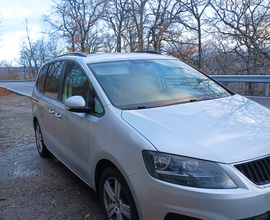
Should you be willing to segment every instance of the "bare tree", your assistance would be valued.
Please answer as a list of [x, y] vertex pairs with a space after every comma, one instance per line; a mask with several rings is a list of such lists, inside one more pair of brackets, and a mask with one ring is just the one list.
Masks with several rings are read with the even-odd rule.
[[122, 43], [123, 45], [122, 38], [126, 27], [123, 20], [128, 19], [128, 14], [127, 7], [129, 0], [112, 0], [110, 1], [109, 1], [104, 14], [104, 19], [107, 23], [110, 29], [112, 29], [116, 38], [116, 49], [117, 53], [122, 51]]
[[100, 51], [103, 52], [107, 53], [114, 52], [116, 49], [116, 39], [115, 35], [107, 33], [103, 34], [101, 38], [101, 42], [102, 46], [101, 45]]
[[[227, 51], [231, 51], [237, 61], [238, 68], [235, 73], [242, 74], [270, 74], [270, 2], [264, 0], [226, 1], [214, 0], [211, 5], [215, 12], [214, 25], [219, 34], [223, 37], [223, 42], [226, 38], [231, 44], [227, 44]], [[254, 88], [252, 84], [248, 82], [248, 92], [251, 96], [254, 92]]]
[[230, 50], [228, 50], [228, 45], [231, 43], [227, 40], [222, 38], [222, 36], [218, 35], [212, 39], [211, 50], [209, 48], [209, 52], [204, 60], [208, 60], [209, 66], [208, 64], [208, 69], [213, 73], [216, 75], [232, 75], [236, 73], [238, 68], [238, 62], [236, 54], [232, 53], [234, 52]]
[[185, 29], [189, 31], [188, 35], [191, 35], [193, 43], [194, 46], [195, 42], [197, 44], [198, 56], [197, 66], [199, 69], [203, 69], [203, 40], [202, 42], [203, 36], [203, 25], [205, 25], [209, 22], [206, 18], [205, 12], [208, 6], [210, 1], [208, 0], [177, 0], [178, 4], [178, 7], [182, 9], [178, 13], [177, 11], [175, 15], [178, 22], [185, 27]]
[[58, 45], [58, 41], [52, 38], [46, 40], [44, 36], [38, 39], [34, 40], [30, 37], [30, 32], [28, 28], [28, 21], [26, 18], [25, 21], [26, 36], [22, 38], [21, 37], [20, 50], [20, 56], [18, 60], [16, 60], [17, 63], [22, 66], [26, 69], [28, 73], [26, 73], [32, 76], [32, 77], [36, 77], [39, 69], [45, 62], [58, 55], [63, 51]]
[[212, 3], [211, 4], [216, 14], [215, 27], [223, 37], [230, 40], [230, 47], [237, 55], [241, 57], [245, 63], [245, 67], [241, 70], [247, 74], [255, 73], [253, 68], [261, 67], [263, 66], [269, 68], [270, 62], [270, 2], [263, 0], [227, 1], [226, 2], [217, 0]]
[[[81, 51], [86, 53], [105, 52], [132, 52], [138, 50], [154, 50], [168, 53], [192, 64], [207, 73], [220, 74], [270, 74], [270, 39], [269, 1], [263, 0], [138, 0], [53, 0], [52, 12], [48, 16], [44, 16], [44, 20], [49, 24], [52, 30], [50, 34], [56, 33], [68, 42], [70, 51]], [[29, 41], [26, 37], [26, 43], [30, 47]]]
[[103, 48], [103, 40], [102, 35], [98, 34], [102, 31], [96, 30], [93, 31], [92, 30], [86, 38], [85, 44], [86, 48], [85, 52], [88, 53], [94, 53], [101, 52]]
[[166, 46], [166, 51], [168, 55], [171, 55], [191, 64], [195, 66], [197, 65], [197, 54], [198, 50], [197, 48], [197, 44], [194, 43], [193, 40], [189, 40], [185, 38], [183, 29], [179, 29], [181, 30], [170, 31], [170, 33], [166, 40], [168, 44], [167, 48]]
[[106, 6], [105, 1], [91, 0], [53, 0], [54, 4], [51, 10], [51, 14], [43, 16], [43, 20], [48, 23], [49, 23], [52, 29], [52, 34], [56, 33], [61, 36], [66, 37], [71, 45], [70, 50], [73, 51], [79, 50], [79, 51], [88, 53], [90, 49], [86, 47], [87, 39], [92, 29], [96, 24], [100, 18]]
[[[140, 3], [132, 0], [108, 0], [108, 6], [104, 14], [104, 20], [109, 28], [109, 32], [111, 31], [113, 32], [116, 39], [116, 46], [115, 51], [119, 52], [123, 52], [123, 51], [127, 52], [131, 51], [132, 52], [136, 50], [143, 50], [144, 40], [145, 18], [143, 17], [147, 14], [144, 6], [139, 7]], [[107, 33], [109, 37], [111, 34]]]
[[148, 27], [147, 25], [148, 32], [146, 36], [147, 42], [147, 48], [145, 49], [149, 50], [152, 45], [153, 50], [156, 51], [160, 52], [162, 48], [162, 42], [166, 40], [167, 38], [171, 33], [170, 29], [175, 21], [175, 13], [181, 10], [178, 7], [177, 2], [172, 0], [152, 0], [154, 1], [150, 1], [150, 10], [149, 14], [150, 20]]
[[[124, 44], [123, 42], [123, 47], [122, 47], [124, 51], [129, 52], [133, 52], [136, 50], [138, 50], [139, 46], [138, 41], [138, 37], [137, 26], [133, 18], [130, 14], [127, 14], [127, 19], [124, 19], [124, 26], [125, 28], [122, 36], [123, 38]], [[128, 9], [129, 11], [131, 10], [129, 9]]]
[[21, 39], [20, 48], [20, 57], [18, 61], [19, 64], [25, 66], [27, 66], [29, 71], [29, 74], [33, 75], [34, 77], [37, 76], [38, 70], [39, 68], [38, 63], [38, 59], [36, 55], [36, 50], [37, 52], [36, 46], [32, 40], [31, 40], [29, 31], [28, 26], [28, 20], [29, 19], [25, 18], [25, 25], [26, 37], [25, 37]]
[[140, 51], [144, 50], [144, 35], [145, 27], [148, 23], [149, 22], [148, 19], [149, 15], [145, 12], [147, 12], [148, 4], [149, 0], [131, 0], [133, 1], [129, 1], [128, 11], [130, 16], [130, 19], [132, 19], [132, 25], [133, 23], [136, 29], [137, 39], [138, 48]]
[[21, 73], [18, 67], [13, 66], [12, 61], [8, 62], [9, 61], [1, 61], [0, 64], [0, 71], [1, 79], [6, 80], [18, 80], [19, 78], [20, 73]]
[[57, 1], [55, 0], [53, 5], [51, 9], [51, 13], [48, 15], [43, 15], [43, 20], [44, 22], [49, 24], [51, 29], [49, 33], [51, 35], [58, 35], [62, 37], [66, 38], [69, 44], [68, 49], [74, 52], [76, 50], [75, 47], [75, 39], [78, 29], [77, 24], [72, 17], [69, 11], [69, 6], [67, 2], [65, 1]]

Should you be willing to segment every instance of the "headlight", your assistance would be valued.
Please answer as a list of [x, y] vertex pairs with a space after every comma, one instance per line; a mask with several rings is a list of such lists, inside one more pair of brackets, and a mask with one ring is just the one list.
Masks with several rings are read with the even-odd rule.
[[149, 173], [152, 177], [168, 182], [187, 186], [204, 188], [223, 189], [229, 189], [237, 187], [227, 174], [214, 162], [210, 162], [201, 160], [178, 156], [163, 153], [148, 151], [143, 151], [143, 156], [144, 162]]

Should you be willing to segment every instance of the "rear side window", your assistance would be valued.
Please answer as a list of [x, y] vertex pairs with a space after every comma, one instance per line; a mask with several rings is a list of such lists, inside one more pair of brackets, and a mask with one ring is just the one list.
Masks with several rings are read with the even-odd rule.
[[50, 64], [48, 70], [48, 72], [45, 83], [45, 89], [44, 93], [54, 99], [58, 99], [58, 89], [61, 75], [61, 71], [63, 66], [63, 62], [55, 62], [57, 63]]
[[43, 92], [43, 88], [45, 76], [47, 71], [47, 66], [44, 66], [40, 71], [37, 83], [37, 89], [41, 92]]

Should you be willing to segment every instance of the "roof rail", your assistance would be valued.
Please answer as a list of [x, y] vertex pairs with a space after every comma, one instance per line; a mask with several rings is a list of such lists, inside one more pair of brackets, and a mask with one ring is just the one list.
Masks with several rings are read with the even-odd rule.
[[64, 56], [74, 56], [87, 57], [87, 55], [81, 52], [72, 52], [64, 54], [54, 57], [55, 58], [56, 58]]
[[156, 51], [135, 51], [133, 52], [140, 53], [147, 53], [156, 54], [160, 54], [161, 56], [161, 53]]

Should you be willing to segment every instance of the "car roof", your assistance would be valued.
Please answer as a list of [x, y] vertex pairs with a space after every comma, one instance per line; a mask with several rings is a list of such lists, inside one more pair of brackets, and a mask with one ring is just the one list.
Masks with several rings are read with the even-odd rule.
[[171, 56], [159, 54], [160, 53], [144, 52], [132, 52], [130, 53], [99, 53], [93, 54], [73, 53], [65, 54], [58, 57], [54, 58], [50, 61], [61, 59], [69, 59], [78, 61], [82, 61], [88, 64], [89, 63], [94, 63], [105, 62], [116, 61], [131, 60], [152, 59], [175, 59], [177, 58]]

